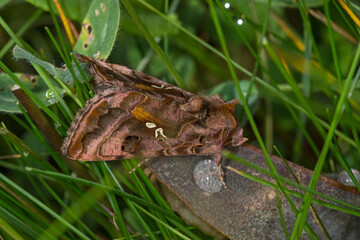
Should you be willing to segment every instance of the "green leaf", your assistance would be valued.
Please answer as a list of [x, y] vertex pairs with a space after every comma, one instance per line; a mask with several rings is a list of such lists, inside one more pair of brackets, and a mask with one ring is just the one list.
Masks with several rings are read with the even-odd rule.
[[12, 0], [0, 0], [0, 8], [4, 7], [4, 6], [10, 2]]
[[[137, 8], [136, 10], [137, 14], [144, 24], [149, 32], [150, 32], [152, 36], [156, 37], [168, 35], [173, 35], [178, 34], [179, 30], [170, 26], [169, 24], [160, 17], [152, 12], [143, 8]], [[133, 34], [138, 35], [142, 35], [136, 25], [128, 14], [126, 13], [122, 19], [121, 26], [122, 31]], [[168, 17], [173, 21], [181, 24], [178, 19], [177, 14], [169, 14]]]
[[184, 82], [185, 82], [186, 86], [192, 87], [196, 87], [190, 85], [195, 85], [195, 82], [191, 80], [193, 80], [193, 76], [195, 75], [196, 71], [196, 64], [194, 60], [194, 59], [187, 55], [183, 54], [183, 55], [178, 56], [174, 64], [176, 69], [179, 73]]
[[[22, 136], [23, 141], [32, 149], [38, 153], [44, 154], [42, 153], [48, 153], [48, 151], [46, 147], [36, 135], [31, 132], [27, 131]], [[49, 155], [50, 154], [46, 154], [45, 156]]]
[[[67, 17], [73, 20], [82, 21], [89, 7], [92, 2], [91, 0], [70, 0], [72, 1], [64, 0], [58, 0], [60, 4], [62, 9]], [[49, 11], [48, 5], [46, 0], [26, 0], [26, 1], [35, 6], [44, 10]], [[55, 13], [58, 14], [58, 12], [53, 2], [54, 1], [51, 1], [52, 7]]]
[[[190, 56], [183, 54], [182, 55], [178, 54], [177, 55], [173, 54], [169, 54], [169, 58], [173, 60], [175, 68], [180, 75], [183, 80], [186, 84], [186, 86], [195, 88], [196, 82], [192, 81], [196, 70], [195, 62]], [[168, 82], [172, 84], [177, 84], [170, 78], [169, 80], [169, 72], [165, 65], [163, 64], [161, 58], [157, 55], [153, 55], [147, 66], [146, 73], [152, 76], [156, 76], [162, 80]]]
[[73, 50], [84, 55], [98, 59], [106, 59], [109, 55], [115, 42], [120, 19], [120, 8], [119, 4], [117, 0], [94, 0], [89, 9], [84, 20], [83, 20], [81, 32], [77, 42]]
[[[51, 75], [55, 78], [59, 79], [67, 85], [69, 86], [73, 86], [74, 84], [72, 76], [70, 72], [67, 68], [58, 68], [51, 64], [38, 58], [22, 48], [17, 45], [16, 45], [13, 50], [13, 54], [16, 59], [24, 59], [28, 61], [32, 64], [36, 64], [42, 67], [43, 68]], [[89, 71], [86, 63], [80, 63], [80, 66], [84, 73], [87, 78], [90, 78], [90, 74], [91, 75]], [[74, 64], [73, 68], [76, 76], [81, 82], [83, 78]]]
[[[5, 73], [0, 73], [0, 111], [10, 113], [21, 113], [17, 105], [18, 101], [14, 95], [11, 91], [10, 86], [13, 86], [14, 84], [13, 80]], [[23, 82], [42, 102], [48, 106], [53, 104], [57, 101], [52, 97], [54, 96], [48, 90], [48, 88], [42, 78], [38, 76], [23, 74], [18, 73], [16, 74]], [[63, 96], [64, 91], [60, 88], [58, 90]]]

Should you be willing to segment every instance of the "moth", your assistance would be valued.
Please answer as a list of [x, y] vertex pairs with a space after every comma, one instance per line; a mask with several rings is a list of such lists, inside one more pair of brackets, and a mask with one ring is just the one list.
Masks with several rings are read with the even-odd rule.
[[189, 92], [141, 72], [126, 67], [97, 60], [81, 55], [77, 55], [78, 60], [88, 64], [90, 71], [94, 78], [96, 95], [87, 102], [85, 107], [78, 111], [72, 123], [62, 147], [63, 154], [68, 158], [83, 161], [103, 161], [125, 159], [136, 157], [145, 158], [161, 156], [188, 155], [196, 155], [209, 156], [220, 166], [223, 148], [228, 145], [235, 146], [241, 145], [247, 139], [243, 137], [243, 130], [240, 126], [235, 114], [235, 107], [238, 103], [237, 99], [226, 102], [218, 95], [210, 96], [198, 96]]

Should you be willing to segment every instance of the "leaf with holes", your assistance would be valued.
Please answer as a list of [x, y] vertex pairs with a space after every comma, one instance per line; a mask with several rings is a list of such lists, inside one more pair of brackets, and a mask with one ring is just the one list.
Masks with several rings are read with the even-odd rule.
[[[15, 74], [39, 99], [47, 105], [53, 105], [56, 101], [53, 95], [44, 82], [41, 77], [33, 75], [21, 74]], [[17, 105], [18, 101], [11, 91], [10, 87], [14, 85], [13, 81], [6, 73], [0, 73], [0, 111], [10, 113], [21, 113]], [[57, 90], [63, 95], [64, 91], [60, 89]]]
[[115, 41], [120, 19], [120, 9], [119, 4], [117, 0], [94, 0], [90, 7], [84, 20], [83, 20], [81, 32], [77, 42], [73, 50], [84, 55], [93, 57], [97, 59], [106, 59], [110, 53]]

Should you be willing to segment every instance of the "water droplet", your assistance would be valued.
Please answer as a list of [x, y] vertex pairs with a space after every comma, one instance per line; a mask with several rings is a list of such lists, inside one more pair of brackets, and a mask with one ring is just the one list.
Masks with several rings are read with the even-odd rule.
[[15, 91], [21, 88], [20, 87], [18, 84], [14, 84], [11, 88], [12, 91]]
[[46, 91], [46, 97], [49, 103], [51, 104], [55, 104], [57, 101], [56, 97], [55, 96], [54, 92], [49, 89]]
[[97, 51], [94, 55], [93, 53], [93, 58], [97, 59], [100, 55], [100, 51]]
[[230, 3], [226, 2], [224, 5], [224, 6], [226, 9], [230, 8]]
[[193, 173], [194, 180], [198, 187], [204, 191], [211, 193], [215, 193], [219, 192], [222, 188], [223, 184], [221, 178], [220, 178], [217, 164], [212, 160], [203, 160], [205, 161], [200, 161], [195, 167]]
[[26, 157], [30, 154], [28, 152], [24, 151], [23, 153], [24, 157]]
[[0, 128], [0, 135], [4, 135], [8, 133], [8, 130], [5, 128]]
[[242, 25], [244, 23], [243, 18], [242, 20], [241, 18], [236, 21], [236, 22], [238, 25]]
[[[343, 171], [339, 173], [337, 180], [339, 182], [345, 185], [350, 186], [355, 186], [354, 182], [352, 180], [349, 175], [346, 171], [347, 170], [343, 170]], [[357, 170], [352, 168], [351, 170], [358, 182], [360, 182], [360, 172]]]

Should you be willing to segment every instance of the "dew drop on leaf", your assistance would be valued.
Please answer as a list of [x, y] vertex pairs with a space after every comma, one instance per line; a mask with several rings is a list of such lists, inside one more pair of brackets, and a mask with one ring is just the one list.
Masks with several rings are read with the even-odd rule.
[[24, 157], [26, 157], [30, 154], [28, 152], [24, 151], [23, 154]]
[[56, 97], [54, 93], [54, 92], [49, 89], [46, 91], [46, 97], [49, 103], [51, 104], [55, 104], [57, 101]]
[[5, 128], [0, 128], [0, 135], [4, 135], [8, 133], [8, 130]]
[[219, 175], [218, 167], [215, 161], [207, 159], [207, 160], [200, 161], [195, 167], [193, 173], [193, 175], [195, 182], [200, 189], [209, 193], [216, 193], [220, 191], [223, 185], [222, 181]]
[[[346, 171], [347, 170], [343, 170], [338, 176], [337, 181], [345, 185], [350, 186], [355, 186], [354, 182], [352, 180], [349, 175]], [[351, 170], [358, 182], [360, 182], [360, 172], [357, 170], [352, 168]]]
[[97, 51], [93, 56], [93, 58], [97, 59], [100, 55], [100, 51]]

